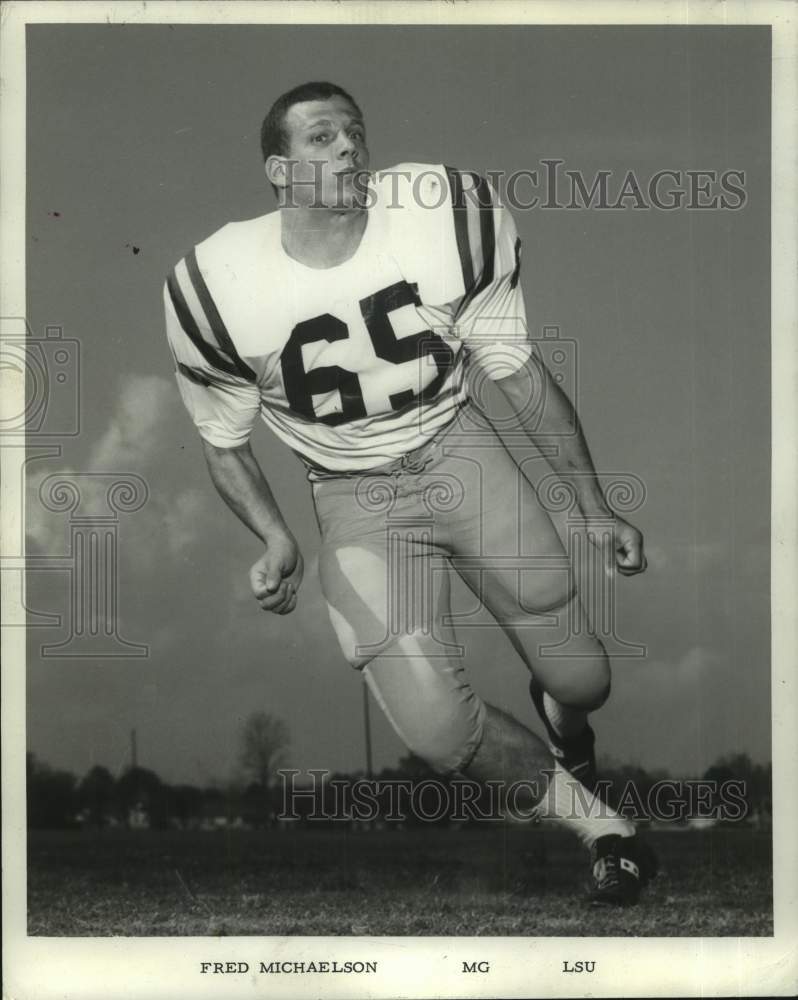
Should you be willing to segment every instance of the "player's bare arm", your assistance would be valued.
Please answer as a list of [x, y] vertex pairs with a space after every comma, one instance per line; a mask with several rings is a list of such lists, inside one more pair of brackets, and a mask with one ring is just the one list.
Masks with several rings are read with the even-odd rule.
[[235, 514], [263, 542], [266, 550], [250, 569], [250, 584], [254, 595], [262, 609], [279, 614], [289, 614], [296, 606], [303, 575], [303, 559], [295, 539], [287, 525], [269, 486], [248, 444], [233, 448], [219, 448], [203, 440], [205, 455], [211, 477], [220, 495]]
[[[588, 537], [596, 545], [596, 533], [591, 531], [591, 519], [614, 517], [614, 540], [612, 548], [604, 552], [606, 573], [613, 573], [616, 569], [623, 575], [632, 576], [646, 569], [642, 534], [638, 529], [612, 512], [603, 494], [580, 421], [568, 396], [555, 381], [540, 357], [533, 352], [525, 364], [511, 375], [496, 381], [498, 387], [509, 402], [530, 439], [536, 444], [556, 442], [558, 448], [546, 457], [553, 470], [572, 487], [579, 507], [585, 519]], [[528, 406], [530, 399], [543, 399], [543, 409]], [[567, 428], [575, 428], [577, 433], [565, 434]], [[598, 537], [603, 537], [603, 525]]]

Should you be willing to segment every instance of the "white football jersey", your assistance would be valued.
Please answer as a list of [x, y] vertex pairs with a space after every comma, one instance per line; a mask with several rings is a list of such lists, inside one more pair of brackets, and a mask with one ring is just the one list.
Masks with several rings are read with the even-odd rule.
[[167, 331], [183, 400], [204, 439], [221, 448], [245, 444], [258, 415], [308, 466], [339, 473], [377, 468], [420, 446], [451, 422], [466, 398], [465, 369], [467, 355], [475, 356], [497, 378], [518, 369], [530, 355], [523, 298], [519, 282], [520, 242], [512, 219], [484, 178], [443, 166], [404, 164], [372, 175], [366, 228], [358, 249], [348, 261], [327, 269], [311, 268], [289, 257], [281, 245], [280, 212], [226, 225], [188, 253], [169, 275], [164, 291]]

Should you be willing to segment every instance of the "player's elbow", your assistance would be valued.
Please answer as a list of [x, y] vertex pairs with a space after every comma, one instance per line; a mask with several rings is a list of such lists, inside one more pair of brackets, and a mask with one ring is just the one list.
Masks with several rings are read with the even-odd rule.
[[232, 459], [237, 459], [243, 456], [252, 454], [249, 440], [237, 445], [223, 445], [214, 443], [204, 437], [201, 438], [204, 453], [209, 466], [214, 466], [219, 464], [228, 462]]
[[239, 445], [226, 447], [215, 444], [203, 438], [202, 442], [204, 454], [210, 478], [217, 490], [225, 500], [229, 498], [233, 484], [249, 478], [249, 473], [254, 464], [254, 459], [248, 442]]
[[547, 384], [547, 370], [534, 351], [520, 364], [511, 365], [506, 362], [504, 370], [499, 362], [489, 375], [516, 412], [540, 411], [546, 396]]

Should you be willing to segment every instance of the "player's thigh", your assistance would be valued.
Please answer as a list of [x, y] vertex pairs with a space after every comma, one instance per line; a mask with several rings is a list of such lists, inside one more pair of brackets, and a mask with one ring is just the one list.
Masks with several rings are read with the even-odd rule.
[[563, 703], [590, 710], [599, 707], [609, 694], [610, 668], [603, 646], [593, 633], [579, 597], [569, 559], [552, 519], [541, 505], [535, 491], [506, 450], [497, 442], [497, 446], [480, 449], [478, 481], [471, 477], [470, 486], [463, 491], [466, 497], [465, 516], [458, 518], [452, 544], [456, 569], [500, 625], [542, 687]]
[[463, 503], [453, 519], [451, 544], [455, 569], [501, 624], [530, 616], [543, 616], [566, 605], [574, 592], [574, 582], [567, 554], [549, 513], [542, 507], [535, 491], [497, 437], [490, 435], [482, 448], [472, 450], [466, 461], [456, 456], [463, 485]]
[[[345, 657], [354, 667], [361, 668], [371, 691], [405, 746], [436, 770], [448, 772], [464, 769], [480, 744], [486, 708], [469, 684], [463, 665], [463, 650], [456, 643], [452, 627], [446, 624], [450, 611], [450, 577], [444, 555], [429, 543], [397, 531], [384, 531], [369, 518], [361, 520], [359, 532], [355, 523], [346, 523], [345, 513], [335, 516], [334, 503], [321, 504], [322, 543], [319, 556], [320, 581], [332, 624]], [[346, 489], [340, 489], [338, 500], [345, 500]]]
[[322, 590], [334, 629], [346, 658], [355, 666], [360, 667], [395, 642], [398, 637], [419, 631], [432, 633], [435, 620], [442, 618], [441, 605], [448, 605], [449, 580], [443, 553], [433, 544], [429, 532], [415, 532], [412, 526], [402, 526], [388, 518], [385, 512], [362, 506], [356, 480], [336, 481], [314, 488], [314, 498], [322, 537], [319, 553], [319, 571]]

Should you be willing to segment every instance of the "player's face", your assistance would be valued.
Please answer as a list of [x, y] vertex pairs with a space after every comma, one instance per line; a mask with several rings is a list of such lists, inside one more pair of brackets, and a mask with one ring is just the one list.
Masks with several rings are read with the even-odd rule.
[[335, 95], [330, 99], [297, 103], [286, 114], [284, 127], [289, 139], [289, 153], [284, 162], [286, 169], [286, 185], [290, 191], [292, 203], [299, 206], [315, 204], [330, 208], [347, 209], [363, 207], [366, 175], [369, 163], [364, 124], [358, 113], [346, 99]]

